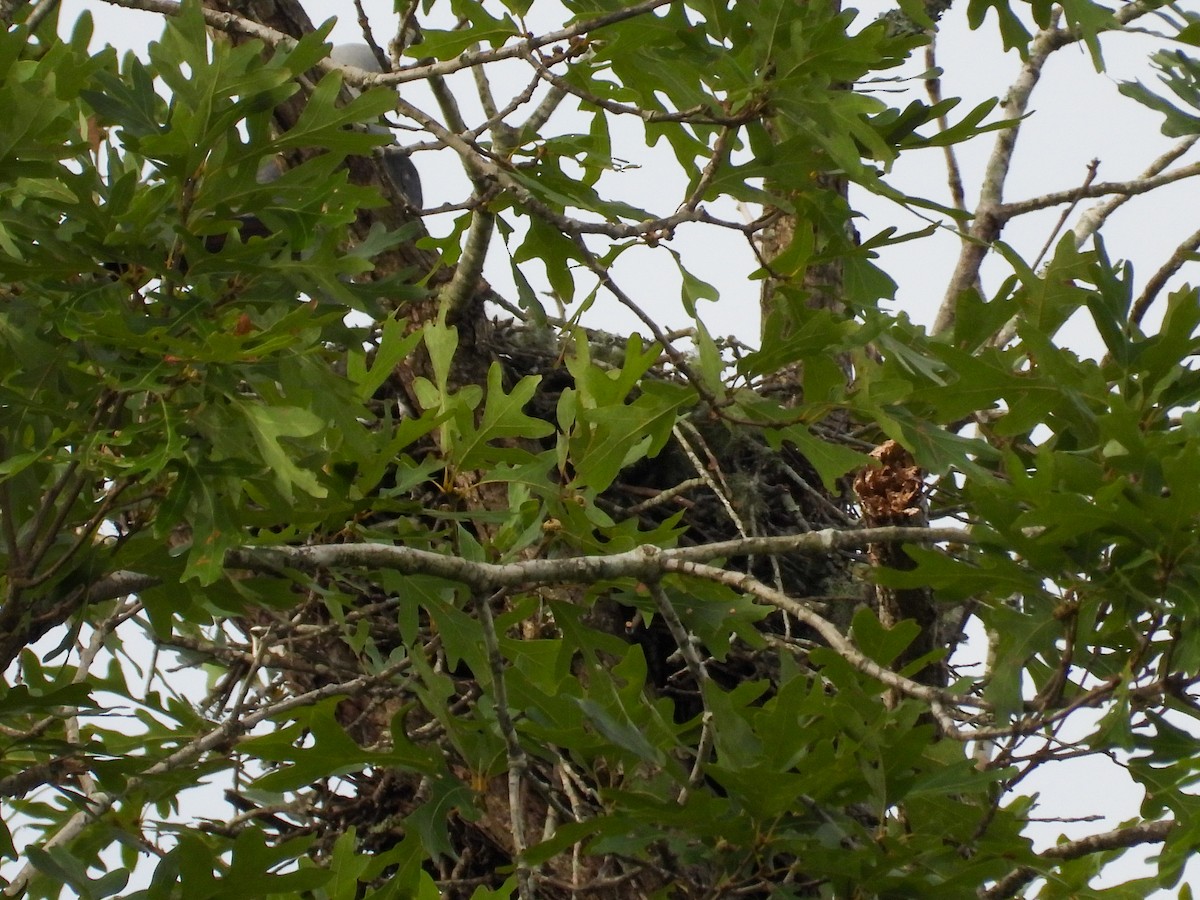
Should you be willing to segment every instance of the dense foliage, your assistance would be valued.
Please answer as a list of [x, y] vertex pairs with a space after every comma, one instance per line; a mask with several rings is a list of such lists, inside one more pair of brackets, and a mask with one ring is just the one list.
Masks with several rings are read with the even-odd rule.
[[[903, 1], [878, 20], [830, 2], [564, 1], [556, 27], [535, 29], [541, 1], [402, 3], [395, 24], [423, 26], [386, 75], [329, 63], [327, 36], [295, 2], [122, 3], [163, 13], [162, 34], [141, 57], [92, 46], [90, 18], [58, 23], [51, 3], [0, 3], [0, 410], [0, 789], [6, 893], [36, 897], [620, 897], [1138, 897], [1177, 884], [1200, 835], [1195, 783], [1200, 646], [1198, 293], [1175, 279], [1200, 239], [1165, 235], [1161, 270], [1139, 278], [1098, 235], [1122, 200], [1197, 174], [1182, 158], [1200, 136], [1199, 20], [1173, 6], [1157, 16], [1160, 85], [1125, 85], [1182, 143], [1133, 182], [1094, 183], [1018, 204], [1002, 200], [1014, 140], [1046, 58], [1063, 47], [1084, 44], [1101, 70], [1105, 43], [1150, 16], [1159, 3]], [[874, 252], [931, 234], [856, 233], [849, 186], [916, 210], [963, 235], [961, 259], [933, 330], [884, 309], [897, 288]], [[1005, 101], [971, 108], [873, 90], [927, 48], [943, 14], [995, 29], [1024, 65]], [[1122, 827], [1034, 852], [1030, 773], [1091, 754], [1120, 761], [1146, 798]], [[379, 164], [379, 116], [402, 126], [400, 141], [460, 161], [468, 194], [440, 212], [454, 224], [433, 237]], [[906, 195], [888, 179], [901, 154], [995, 140], [978, 205]], [[1000, 236], [1019, 214], [1100, 199], [1041, 261], [1022, 259]], [[755, 246], [759, 265], [718, 288], [696, 276], [681, 245], [711, 232]], [[611, 192], [644, 147], [667, 147], [682, 191], [630, 203]], [[706, 309], [763, 306], [757, 346], [710, 335]], [[620, 267], [630, 251], [679, 265], [679, 306]], [[1111, 862], [1141, 843], [1159, 845], [1153, 871], [1120, 887], [1094, 887]], [[614, 299], [643, 323], [629, 335], [583, 328], [580, 312]], [[1082, 315], [1104, 340], [1103, 359], [1081, 357], [1058, 335]], [[1011, 275], [990, 287], [978, 275], [989, 248]], [[482, 279], [488, 265], [508, 268], [512, 297]]]

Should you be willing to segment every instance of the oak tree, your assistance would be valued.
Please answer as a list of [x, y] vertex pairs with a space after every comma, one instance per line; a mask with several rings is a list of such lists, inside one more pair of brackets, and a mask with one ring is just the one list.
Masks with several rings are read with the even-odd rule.
[[[374, 21], [358, 6], [364, 49], [331, 57], [329, 9], [290, 0], [108, 0], [161, 15], [160, 36], [126, 57], [93, 41], [90, 14], [60, 21], [54, 2], [0, 2], [0, 629], [0, 868], [8, 896], [414, 898], [1139, 896], [1176, 884], [1200, 837], [1193, 773], [1200, 653], [1198, 292], [1178, 279], [1200, 237], [1164, 233], [1160, 268], [1144, 278], [1101, 235], [1126, 201], [1198, 175], [1200, 23], [1184, 3], [902, 0], [882, 15], [822, 1], [415, 0]], [[1158, 36], [1157, 83], [1125, 83], [1125, 100], [1155, 109], [1175, 146], [1120, 182], [1087, 177], [1026, 200], [1006, 198], [1016, 143], [1048, 59], [1083, 47], [1099, 74], [1110, 43], [1148, 29]], [[1092, 755], [1117, 761], [1146, 799], [1124, 824], [1035, 849], [1032, 775]], [[952, 17], [995, 32], [1020, 66], [1015, 82], [975, 108], [941, 95], [934, 37]], [[918, 255], [937, 230], [962, 240], [950, 282], [918, 287], [945, 300], [929, 329], [891, 307], [898, 286], [878, 254], [903, 242]], [[916, 194], [892, 179], [898, 159], [944, 153], [950, 184]], [[1044, 255], [1021, 254], [1006, 238], [1025, 216], [1064, 211]], [[929, 226], [903, 233], [857, 215], [870, 197], [919, 214]], [[1150, 873], [1112, 888], [1112, 863], [1141, 843], [1158, 851]], [[967, 142], [992, 148], [979, 188], [964, 188], [957, 153]], [[1071, 318], [1091, 322], [1105, 348], [1094, 358], [1071, 349], [1062, 329]], [[724, 309], [761, 324], [757, 336], [723, 337], [706, 322]], [[637, 325], [620, 329], [588, 317], [607, 303]], [[433, 187], [429, 174], [451, 160], [463, 176]], [[631, 197], [642, 164], [662, 183]]]

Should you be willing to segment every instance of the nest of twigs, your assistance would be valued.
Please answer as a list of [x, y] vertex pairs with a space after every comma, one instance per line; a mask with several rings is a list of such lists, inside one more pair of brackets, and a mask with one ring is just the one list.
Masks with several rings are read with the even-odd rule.
[[[826, 491], [810, 463], [791, 446], [773, 450], [756, 431], [727, 423], [709, 409], [699, 408], [656, 459], [629, 467], [598, 501], [615, 520], [636, 516], [647, 530], [675, 516], [686, 529], [681, 543], [694, 544], [846, 526], [854, 521], [848, 485], [838, 496]], [[410, 743], [438, 748], [451, 768], [474, 792], [474, 809], [449, 812], [450, 848], [430, 870], [446, 898], [468, 898], [478, 886], [499, 887], [513, 867], [508, 776], [482, 777], [454, 753], [437, 720], [416, 702], [402, 677], [340, 701], [336, 717], [355, 741], [366, 747], [387, 748], [398, 714]], [[482, 693], [474, 672], [448, 659], [428, 618], [422, 612], [415, 642], [397, 626], [397, 600], [373, 582], [350, 584], [341, 579], [336, 587], [355, 596], [354, 611], [338, 624], [316, 591], [272, 623], [303, 623], [309, 631], [295, 649], [306, 660], [321, 660], [324, 673], [298, 670], [280, 673], [288, 688], [298, 693], [353, 676], [367, 661], [347, 640], [347, 631], [369, 630], [375, 655], [418, 652], [455, 682], [451, 713], [469, 710]], [[362, 853], [383, 853], [405, 840], [407, 819], [424, 805], [429, 789], [418, 774], [371, 768], [299, 791], [300, 802], [286, 812], [263, 812], [261, 822], [285, 836], [315, 834], [314, 853], [330, 850], [337, 837], [354, 826]], [[588, 624], [642, 648], [648, 667], [647, 691], [672, 699], [678, 721], [688, 721], [700, 712], [699, 689], [665, 623], [613, 598], [567, 587], [571, 602], [588, 603]], [[661, 858], [646, 860], [564, 854], [539, 869], [539, 897], [577, 897], [579, 883], [590, 885], [587, 896], [637, 897], [672, 883], [679, 896], [689, 896], [688, 882], [704, 888], [704, 874], [684, 872], [665, 852]], [[557, 748], [547, 747], [541, 758], [529, 759], [523, 807], [532, 822], [603, 814], [597, 788]], [[516, 380], [528, 374], [542, 375], [539, 393], [526, 412], [552, 421], [559, 393], [571, 383], [558, 345], [523, 328], [498, 326], [493, 333], [495, 355]], [[776, 681], [781, 643], [801, 660], [814, 637], [776, 611], [757, 625], [767, 640], [752, 647], [737, 639], [722, 660], [707, 659], [709, 676], [725, 688], [749, 679]], [[795, 597], [839, 596], [852, 592], [848, 554], [825, 557], [801, 556], [729, 559], [725, 566], [749, 572]], [[553, 636], [556, 627], [548, 612], [521, 626], [523, 636]], [[429, 491], [420, 502], [454, 507], [462, 499]], [[385, 405], [406, 402], [393, 382], [378, 399]], [[666, 360], [651, 376], [667, 379], [679, 377]], [[823, 610], [832, 618], [848, 621], [853, 602], [841, 610]], [[232, 802], [253, 814], [254, 800], [233, 794]], [[605, 337], [598, 335], [596, 357], [604, 353]], [[613, 338], [610, 345], [617, 353], [625, 340]], [[499, 615], [507, 600], [495, 600]], [[262, 628], [262, 620], [242, 626]]]

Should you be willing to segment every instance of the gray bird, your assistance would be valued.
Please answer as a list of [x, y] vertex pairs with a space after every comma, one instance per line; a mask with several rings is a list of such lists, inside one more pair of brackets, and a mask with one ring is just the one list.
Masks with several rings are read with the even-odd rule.
[[[418, 209], [423, 206], [423, 194], [419, 174], [408, 153], [405, 149], [396, 145], [394, 135], [386, 126], [378, 123], [367, 126], [372, 133], [385, 134], [392, 138], [393, 144], [382, 149], [382, 157], [384, 168], [394, 188], [403, 195], [410, 205]], [[341, 65], [352, 66], [373, 73], [382, 73], [383, 69], [369, 46], [363, 43], [353, 43], [334, 46], [329, 59]], [[348, 87], [353, 94], [359, 93], [354, 87]]]

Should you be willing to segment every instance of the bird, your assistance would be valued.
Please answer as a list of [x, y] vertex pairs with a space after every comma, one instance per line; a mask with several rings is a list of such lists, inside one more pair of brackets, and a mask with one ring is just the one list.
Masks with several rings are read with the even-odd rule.
[[[419, 174], [406, 149], [397, 145], [391, 130], [381, 123], [374, 123], [367, 126], [371, 133], [388, 135], [392, 140], [392, 144], [382, 149], [382, 160], [384, 169], [393, 186], [412, 207], [419, 209], [423, 206], [423, 192]], [[340, 65], [351, 66], [373, 73], [380, 73], [384, 71], [371, 47], [364, 43], [349, 43], [333, 46], [329, 58]], [[348, 87], [353, 95], [360, 93], [356, 88]]]

